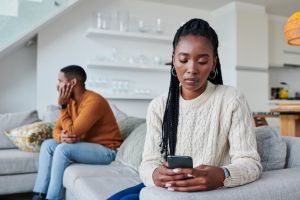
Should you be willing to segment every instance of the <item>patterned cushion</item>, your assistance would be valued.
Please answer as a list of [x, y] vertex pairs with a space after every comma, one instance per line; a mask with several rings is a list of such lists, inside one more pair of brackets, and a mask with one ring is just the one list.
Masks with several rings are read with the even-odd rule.
[[7, 131], [4, 133], [20, 150], [24, 151], [35, 152], [39, 152], [41, 144], [44, 140], [51, 137], [51, 136], [53, 125], [52, 123], [40, 122], [37, 122], [17, 128]]
[[142, 159], [142, 154], [145, 140], [146, 130], [146, 123], [141, 123], [137, 128], [132, 131], [128, 137], [122, 144], [119, 149], [115, 161], [131, 167], [138, 171], [138, 169]]
[[0, 149], [3, 149], [18, 148], [5, 136], [4, 131], [12, 129], [18, 127], [35, 122], [39, 121], [38, 115], [37, 111], [33, 111], [29, 112], [9, 113], [4, 114], [0, 114]]

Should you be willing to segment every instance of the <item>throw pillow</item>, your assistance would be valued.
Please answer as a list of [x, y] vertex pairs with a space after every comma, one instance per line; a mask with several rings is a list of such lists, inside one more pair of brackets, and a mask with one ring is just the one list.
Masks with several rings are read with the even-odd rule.
[[286, 160], [287, 148], [286, 142], [283, 139], [279, 134], [278, 131], [275, 130], [269, 126], [261, 126], [255, 128], [257, 143], [258, 152], [261, 158], [261, 163], [263, 167], [263, 171], [273, 170], [277, 169], [281, 169], [284, 168]]
[[4, 114], [0, 114], [0, 149], [6, 149], [13, 148], [17, 148], [4, 134], [3, 132], [14, 128], [28, 124], [39, 121], [38, 115], [37, 111], [32, 111], [30, 112], [10, 113]]
[[118, 127], [119, 126], [122, 138], [124, 140], [128, 137], [131, 132], [141, 124], [145, 122], [145, 119], [129, 116], [127, 117], [118, 123]]
[[118, 108], [117, 107], [116, 105], [112, 104], [110, 104], [110, 106], [115, 117], [118, 124], [120, 124], [118, 123], [128, 117], [126, 113], [125, 113]]
[[51, 136], [53, 125], [52, 123], [38, 122], [37, 122], [17, 128], [10, 130], [5, 132], [6, 136], [21, 150], [23, 151], [34, 152], [39, 152], [40, 148], [41, 145], [44, 140], [51, 137]]
[[113, 112], [120, 130], [121, 134], [123, 140], [125, 140], [132, 131], [141, 124], [145, 122], [145, 119], [129, 116], [118, 108], [114, 104], [110, 104], [110, 106]]
[[138, 169], [142, 159], [142, 154], [144, 146], [145, 139], [146, 133], [146, 123], [142, 123], [135, 129], [132, 132], [128, 137], [122, 144], [118, 150], [115, 161], [131, 167], [138, 171]]

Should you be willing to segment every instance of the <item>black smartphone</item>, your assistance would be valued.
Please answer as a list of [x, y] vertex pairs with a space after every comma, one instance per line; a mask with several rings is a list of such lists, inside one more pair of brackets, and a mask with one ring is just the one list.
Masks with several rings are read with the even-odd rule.
[[168, 164], [168, 168], [172, 169], [179, 168], [193, 168], [193, 162], [192, 157], [188, 156], [179, 156], [173, 155], [175, 156], [168, 156], [167, 159]]

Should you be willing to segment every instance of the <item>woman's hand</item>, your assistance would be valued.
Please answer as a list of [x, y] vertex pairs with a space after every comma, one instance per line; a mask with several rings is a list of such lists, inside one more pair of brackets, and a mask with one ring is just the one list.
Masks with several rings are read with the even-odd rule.
[[[153, 178], [153, 180], [156, 186], [162, 187], [166, 187], [166, 184], [170, 182], [175, 182], [179, 180], [181, 180], [187, 178], [187, 174], [181, 173], [176, 173], [176, 170], [178, 169], [169, 169], [167, 165], [167, 163], [163, 163], [165, 164], [159, 166], [159, 167], [155, 169], [152, 176]], [[191, 168], [190, 170], [192, 170]]]
[[[177, 180], [166, 181], [165, 184], [168, 189], [168, 190], [175, 191], [187, 192], [200, 191], [215, 189], [223, 186], [223, 182], [225, 178], [223, 169], [219, 167], [205, 165], [201, 165], [197, 167], [192, 169], [185, 168], [177, 169], [178, 171], [179, 172], [175, 174], [179, 174], [183, 177], [192, 177], [190, 178], [181, 180], [177, 179]], [[176, 176], [178, 175], [173, 175]]]

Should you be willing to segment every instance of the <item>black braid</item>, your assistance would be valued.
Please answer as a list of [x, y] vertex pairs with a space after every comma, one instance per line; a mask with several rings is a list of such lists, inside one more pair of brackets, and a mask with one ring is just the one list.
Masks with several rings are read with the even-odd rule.
[[[177, 138], [177, 133], [179, 110], [179, 100], [180, 94], [179, 81], [175, 73], [173, 62], [172, 61], [171, 76], [169, 90], [166, 106], [163, 119], [162, 130], [161, 155], [163, 153], [165, 160], [168, 155], [173, 155], [175, 154]], [[217, 73], [215, 79], [208, 78], [208, 80], [214, 84], [222, 85], [223, 83], [220, 62], [218, 56], [218, 46], [219, 44], [217, 35], [213, 28], [205, 21], [201, 19], [191, 19], [178, 29], [174, 37], [173, 44], [173, 57], [174, 55], [175, 49], [182, 36], [193, 35], [206, 37], [211, 43], [213, 47], [214, 51], [214, 55], [217, 57], [216, 70]]]

